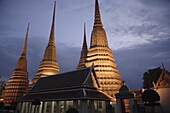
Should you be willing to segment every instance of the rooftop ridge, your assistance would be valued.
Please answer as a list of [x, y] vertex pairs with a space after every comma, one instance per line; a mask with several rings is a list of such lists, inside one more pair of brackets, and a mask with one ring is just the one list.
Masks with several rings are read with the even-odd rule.
[[87, 69], [90, 69], [91, 67], [90, 65], [90, 67], [78, 69], [70, 71], [65, 72], [52, 75], [39, 78], [41, 79], [55, 76], [64, 76], [62, 75], [67, 76], [65, 75], [64, 74], [76, 72]]
[[44, 90], [40, 90], [32, 91], [30, 89], [29, 93], [32, 93], [45, 92], [49, 91], [54, 92], [58, 92], [66, 90], [73, 90], [75, 88], [79, 88], [75, 90], [77, 90], [86, 88], [89, 89], [98, 89], [96, 87], [84, 86], [72, 86], [74, 87], [70, 87], [56, 88]]

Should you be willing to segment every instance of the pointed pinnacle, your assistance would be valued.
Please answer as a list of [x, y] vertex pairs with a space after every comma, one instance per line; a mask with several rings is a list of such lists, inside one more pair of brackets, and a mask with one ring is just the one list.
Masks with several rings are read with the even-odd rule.
[[100, 11], [98, 1], [99, 0], [95, 0], [95, 17], [94, 22], [95, 20], [94, 25], [95, 26], [102, 26], [102, 24], [100, 16]]
[[56, 2], [55, 0], [54, 5], [53, 16], [52, 23], [50, 36], [49, 40], [49, 44], [55, 45], [54, 44], [54, 33], [55, 19], [55, 14], [56, 6]]
[[28, 37], [29, 27], [29, 23], [28, 23], [26, 35], [24, 43], [24, 46], [22, 50], [22, 54], [26, 54], [27, 44]]
[[84, 38], [83, 45], [83, 49], [86, 49], [87, 51], [87, 47], [86, 36], [86, 27], [84, 22]]
[[162, 66], [163, 70], [165, 70], [164, 63], [162, 61]]

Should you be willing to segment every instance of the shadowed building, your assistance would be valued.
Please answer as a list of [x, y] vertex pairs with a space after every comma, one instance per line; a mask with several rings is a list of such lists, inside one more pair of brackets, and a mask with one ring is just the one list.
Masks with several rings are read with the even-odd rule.
[[116, 113], [133, 113], [133, 106], [134, 94], [130, 92], [129, 88], [125, 85], [122, 85], [119, 91], [120, 92], [115, 94], [116, 96]]
[[29, 85], [28, 75], [27, 68], [27, 60], [26, 55], [27, 45], [28, 35], [29, 27], [29, 23], [28, 25], [26, 35], [26, 36], [24, 44], [22, 51], [22, 52], [19, 59], [18, 60], [15, 70], [13, 71], [11, 76], [9, 80], [8, 81], [5, 86], [5, 90], [3, 92], [3, 100], [4, 98], [3, 102], [7, 104], [11, 104], [10, 103], [15, 101], [17, 98], [22, 96], [28, 93]]
[[169, 97], [170, 91], [170, 72], [165, 69], [163, 63], [162, 64], [162, 68], [164, 69], [161, 69], [161, 72], [158, 79], [156, 83], [153, 82], [153, 85], [158, 94], [159, 94], [160, 98], [160, 103], [163, 109], [163, 112], [166, 113], [170, 113], [170, 106], [169, 108], [170, 102], [170, 95]]
[[85, 62], [87, 55], [88, 49], [86, 39], [86, 32], [85, 23], [84, 25], [84, 37], [83, 44], [80, 57], [79, 63], [77, 67], [77, 69], [83, 68], [87, 67], [85, 66]]
[[162, 69], [158, 68], [156, 69], [159, 70], [160, 70], [160, 75], [158, 75], [158, 78], [156, 82], [152, 81], [154, 88], [154, 89], [158, 89], [162, 87], [170, 87], [170, 72], [168, 72], [165, 68], [163, 62], [162, 64]]
[[86, 66], [88, 67], [94, 64], [94, 68], [100, 85], [103, 91], [109, 95], [113, 97], [115, 97], [115, 95], [119, 90], [121, 86], [121, 79], [120, 81], [121, 76], [116, 68], [117, 64], [113, 61], [115, 60], [113, 57], [112, 50], [109, 48], [107, 38], [106, 33], [103, 27], [100, 16], [100, 12], [99, 7], [98, 0], [96, 0], [95, 3], [95, 16], [93, 28], [91, 36], [91, 40], [90, 47], [88, 51], [86, 62]]
[[[67, 109], [73, 108], [77, 109], [80, 113], [108, 113], [109, 107], [110, 98], [106, 97], [108, 96], [100, 90], [100, 85], [99, 85], [97, 77], [94, 70], [94, 69], [93, 65], [92, 67], [85, 68], [69, 72], [59, 74], [51, 76], [45, 77], [40, 78], [37, 82], [29, 92], [28, 94], [22, 97], [17, 100], [18, 104], [17, 105], [16, 112], [23, 113], [66, 113]], [[40, 105], [36, 105], [32, 104], [37, 100], [41, 103]]]
[[52, 22], [51, 31], [48, 44], [45, 51], [43, 59], [40, 64], [37, 72], [32, 81], [32, 85], [34, 85], [39, 77], [43, 77], [52, 75], [57, 74], [59, 73], [59, 69], [58, 62], [56, 60], [56, 51], [54, 35], [54, 25], [55, 17], [55, 13], [56, 1], [54, 5], [53, 17]]

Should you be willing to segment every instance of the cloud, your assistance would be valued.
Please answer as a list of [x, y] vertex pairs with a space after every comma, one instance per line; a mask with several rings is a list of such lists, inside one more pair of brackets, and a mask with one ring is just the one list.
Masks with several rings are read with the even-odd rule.
[[[150, 68], [156, 67], [160, 66], [163, 61], [166, 68], [170, 67], [170, 54], [169, 50], [170, 36], [170, 20], [169, 22], [170, 14], [170, 4], [168, 0], [128, 0], [128, 2], [124, 0], [99, 0], [103, 25], [105, 29], [110, 47], [113, 51], [117, 65], [123, 80], [125, 80], [128, 86], [133, 89], [142, 88], [142, 81], [143, 73]], [[1, 59], [0, 68], [0, 74], [4, 80], [8, 80], [12, 72], [15, 67], [23, 46], [23, 42], [28, 21], [31, 22], [28, 43], [28, 52], [27, 56], [28, 62], [28, 69], [30, 81], [33, 78], [43, 57], [44, 51], [47, 44], [50, 31], [51, 21], [52, 20], [53, 0], [49, 1], [46, 0], [28, 1], [17, 0], [8, 2], [2, 1], [0, 5], [0, 13], [1, 17], [0, 26], [0, 61]], [[67, 0], [57, 0], [56, 23], [55, 38], [56, 44], [57, 58], [60, 68], [60, 72], [64, 72], [76, 69], [78, 63], [80, 52], [82, 46], [83, 32], [83, 23], [86, 22], [87, 27], [87, 42], [89, 42], [94, 18], [94, 1], [88, 0]], [[133, 82], [138, 81], [140, 82]]]
[[81, 11], [87, 9], [91, 8], [89, 9], [91, 9], [93, 5], [91, 4], [93, 3], [95, 3], [90, 0], [85, 0], [87, 1], [81, 0], [58, 0], [57, 3], [58, 5], [57, 6], [59, 7], [60, 11], [63, 11], [68, 13], [73, 12]]
[[[127, 85], [131, 88], [133, 89], [137, 89], [142, 87], [143, 80], [142, 82], [143, 73], [149, 69], [152, 68], [161, 66], [161, 63], [164, 62], [165, 66], [166, 69], [169, 70], [170, 64], [170, 53], [169, 49], [170, 47], [169, 43], [170, 39], [169, 40], [157, 41], [153, 42], [155, 43], [149, 43], [151, 44], [137, 46], [136, 48], [126, 49], [121, 49], [113, 51], [113, 53], [115, 56], [116, 62], [118, 65], [118, 67], [117, 67], [120, 72], [120, 73], [122, 76], [122, 80], [125, 80]], [[134, 82], [134, 81], [138, 81], [139, 82]]]
[[12, 72], [13, 69], [14, 71], [14, 68], [18, 59], [20, 54], [21, 54], [22, 48], [20, 48], [20, 46], [23, 42], [24, 41], [20, 39], [22, 38], [18, 38], [17, 37], [13, 38], [1, 38], [0, 41], [0, 54], [1, 52], [0, 59], [1, 60], [0, 67], [0, 75], [2, 76], [2, 80], [5, 79], [5, 80], [9, 79], [9, 77]]
[[57, 59], [59, 63], [60, 68], [60, 72], [64, 72], [74, 70], [78, 67], [76, 67], [78, 64], [80, 52], [81, 49], [77, 47], [71, 46], [67, 46], [62, 44], [61, 47], [59, 44], [58, 47], [60, 47], [56, 50], [58, 50], [57, 53], [58, 54]]
[[[122, 80], [125, 80], [127, 85], [132, 89], [137, 89], [142, 87], [142, 82], [143, 73], [149, 69], [150, 68], [161, 66], [161, 63], [164, 62], [166, 68], [170, 67], [170, 60], [169, 44], [169, 40], [165, 40], [161, 41], [155, 41], [155, 43], [151, 43], [147, 45], [142, 45], [135, 47], [137, 48], [125, 49], [121, 49], [115, 50], [113, 51], [114, 57], [118, 66], [117, 68], [122, 76]], [[0, 57], [2, 61], [0, 65], [1, 69], [1, 73], [2, 79], [8, 80], [11, 74], [13, 69], [15, 68], [17, 60], [18, 60], [23, 44], [23, 39], [21, 38], [10, 38], [2, 41], [7, 44], [8, 46], [0, 48], [0, 52], [3, 54]], [[80, 48], [62, 43], [56, 43], [57, 59], [58, 62], [60, 67], [60, 73], [68, 71], [75, 70], [78, 63], [81, 48]], [[47, 44], [47, 40], [40, 40], [44, 38], [38, 37], [34, 37], [30, 39], [29, 39], [27, 55], [28, 65], [29, 79], [32, 80], [33, 76], [34, 76], [43, 57], [44, 51]], [[4, 53], [9, 50], [9, 53]], [[134, 83], [133, 81], [139, 81]], [[15, 41], [19, 43], [14, 43]], [[14, 57], [11, 55], [15, 55]]]
[[112, 41], [110, 42], [116, 42], [113, 44], [114, 43], [109, 44], [114, 48], [114, 50], [118, 49], [131, 48], [135, 47], [139, 45], [144, 45], [152, 43], [155, 41], [160, 40], [166, 40], [170, 38], [170, 20], [169, 22], [170, 15], [169, 10], [170, 12], [170, 2], [166, 0], [164, 1], [156, 0], [150, 0], [150, 2], [144, 1], [142, 2], [138, 0], [129, 0], [128, 2], [120, 1], [117, 0], [113, 1], [108, 1], [110, 2], [103, 1], [101, 2], [102, 10], [101, 12], [105, 12], [102, 15], [104, 22], [104, 26], [108, 35], [108, 37], [113, 37], [109, 39]]
[[[0, 57], [1, 61], [0, 66], [1, 67], [0, 74], [2, 76], [2, 80], [8, 80], [11, 75], [12, 71], [14, 70], [18, 59], [21, 53], [23, 45], [24, 38], [19, 38], [15, 37], [11, 38], [7, 37], [6, 38], [2, 38], [0, 41], [0, 53], [1, 53]], [[29, 79], [32, 80], [36, 73], [44, 54], [45, 49], [47, 45], [48, 39], [46, 41], [44, 38], [40, 37], [30, 37], [28, 38], [27, 57], [27, 64], [29, 75]], [[60, 71], [61, 73], [64, 72], [68, 71], [75, 70], [79, 59], [80, 52], [80, 48], [74, 47], [75, 46], [66, 45], [63, 43], [59, 43], [57, 42], [56, 44], [57, 60], [59, 64]]]

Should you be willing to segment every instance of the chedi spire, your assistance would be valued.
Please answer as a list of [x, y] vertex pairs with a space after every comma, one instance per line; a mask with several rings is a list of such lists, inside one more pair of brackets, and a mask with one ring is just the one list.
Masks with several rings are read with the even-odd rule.
[[99, 7], [98, 0], [95, 0], [95, 16], [93, 29], [91, 35], [91, 42], [90, 47], [87, 54], [86, 63], [87, 68], [93, 64], [94, 64], [94, 69], [96, 73], [98, 80], [103, 91], [107, 94], [114, 98], [115, 98], [115, 94], [119, 91], [119, 89], [121, 86], [121, 79], [120, 81], [121, 76], [116, 68], [116, 63], [114, 62], [115, 60], [113, 57], [112, 51], [109, 47], [107, 39], [106, 33], [102, 25], [101, 19], [100, 16], [100, 12]]
[[[98, 0], [95, 0], [95, 14], [94, 19], [95, 17], [94, 22], [93, 30], [91, 36], [91, 40], [90, 47], [96, 47], [94, 46], [104, 47], [108, 47], [108, 43], [105, 31], [103, 28], [102, 21], [101, 23], [100, 11], [99, 7]], [[100, 30], [101, 34], [96, 32], [99, 32]]]
[[24, 44], [22, 51], [22, 52], [19, 59], [18, 60], [15, 70], [13, 71], [11, 76], [10, 78], [6, 84], [5, 89], [3, 92], [4, 100], [3, 102], [7, 104], [11, 104], [10, 103], [15, 101], [18, 98], [26, 94], [27, 94], [29, 88], [29, 84], [27, 68], [27, 60], [26, 56], [27, 44], [29, 28], [29, 22], [28, 25], [25, 39]]
[[101, 26], [102, 28], [102, 24], [100, 16], [100, 11], [99, 7], [98, 0], [95, 0], [95, 16], [94, 23], [94, 27], [97, 26]]
[[28, 36], [29, 28], [29, 24], [28, 22], [27, 32], [26, 33], [26, 37], [24, 43], [23, 49], [22, 50], [22, 54], [26, 54], [27, 48], [27, 44]]
[[54, 3], [54, 8], [52, 21], [51, 30], [49, 41], [49, 43], [47, 44], [51, 45], [49, 44], [54, 45], [55, 45], [55, 43], [54, 39], [55, 41], [54, 36], [54, 30], [55, 22], [54, 24], [55, 20], [55, 16], [56, 4], [56, 0]]
[[52, 21], [51, 30], [48, 44], [45, 50], [43, 59], [40, 64], [37, 72], [35, 77], [34, 77], [32, 81], [33, 85], [35, 84], [39, 77], [43, 77], [52, 75], [60, 73], [59, 72], [59, 68], [58, 63], [56, 59], [56, 51], [54, 34], [55, 18], [56, 2], [55, 0], [54, 7], [53, 16]]
[[28, 37], [29, 27], [29, 22], [28, 25], [25, 39], [24, 44], [22, 51], [22, 52], [19, 59], [17, 63], [16, 69], [22, 69], [26, 71], [27, 71], [27, 63], [26, 58], [27, 44]]
[[80, 57], [79, 63], [77, 69], [83, 68], [87, 67], [85, 65], [85, 61], [87, 56], [88, 48], [87, 49], [86, 35], [86, 31], [85, 22], [84, 24], [84, 37], [83, 44]]

